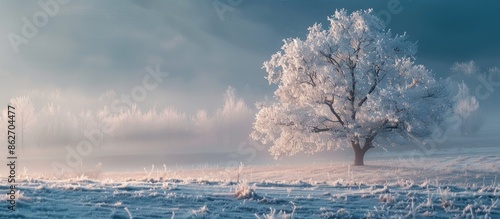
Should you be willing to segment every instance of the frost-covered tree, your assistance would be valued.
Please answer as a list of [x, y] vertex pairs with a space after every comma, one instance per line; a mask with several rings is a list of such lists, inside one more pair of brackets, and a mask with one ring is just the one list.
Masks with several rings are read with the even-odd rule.
[[463, 81], [461, 84], [458, 84], [458, 92], [455, 98], [455, 102], [453, 108], [454, 113], [461, 119], [460, 128], [462, 135], [468, 135], [472, 134], [478, 130], [480, 126], [480, 121], [478, 113], [479, 106], [479, 102], [477, 101], [475, 97], [470, 94], [468, 87]]
[[309, 32], [305, 41], [297, 38], [285, 40], [282, 50], [272, 56], [264, 65], [269, 83], [279, 85], [275, 93], [276, 103], [259, 106], [251, 137], [265, 144], [271, 143], [270, 153], [276, 158], [285, 155], [292, 155], [302, 152], [310, 153], [347, 147], [352, 147], [355, 153], [354, 165], [363, 165], [364, 154], [371, 148], [400, 139], [407, 139], [431, 135], [433, 125], [441, 122], [450, 106], [444, 84], [437, 81], [425, 67], [414, 63], [416, 48], [415, 44], [407, 41], [407, 34], [392, 36], [391, 31], [386, 31], [382, 21], [376, 17], [371, 9], [349, 13], [344, 10], [336, 11], [334, 15], [328, 18], [331, 27], [323, 29], [321, 24], [315, 24], [309, 28]]
[[24, 147], [25, 141], [30, 133], [37, 120], [34, 109], [34, 106], [29, 96], [23, 96], [21, 97], [11, 98], [10, 102], [15, 109], [16, 117], [16, 124], [15, 122], [16, 130], [16, 134], [19, 139], [18, 141], [16, 138], [16, 142], [22, 150], [26, 149]]
[[60, 105], [52, 103], [48, 103], [47, 105], [43, 107], [41, 111], [37, 115], [37, 124], [34, 128], [34, 134], [35, 144], [37, 144], [39, 148], [46, 148], [56, 146], [64, 146], [68, 145], [72, 143], [74, 139], [75, 125], [76, 119], [72, 116], [70, 112], [66, 112], [61, 109]]
[[451, 66], [450, 70], [453, 72], [458, 73], [462, 73], [466, 75], [473, 75], [479, 73], [480, 71], [479, 67], [476, 65], [475, 61], [471, 60], [469, 60], [471, 61], [459, 63], [461, 62], [456, 62]]
[[236, 94], [236, 89], [229, 86], [226, 91], [224, 95], [224, 104], [222, 108], [218, 109], [215, 115], [215, 119], [217, 136], [219, 144], [235, 144], [235, 139], [240, 139], [244, 136], [235, 136], [239, 133], [246, 133], [245, 136], [247, 136], [250, 130], [239, 124], [251, 124], [253, 114], [246, 104], [244, 100], [237, 97]]
[[479, 102], [474, 94], [479, 95], [479, 97], [483, 96], [481, 90], [475, 90], [476, 92], [472, 91], [473, 95], [464, 81], [477, 81], [481, 82], [481, 86], [486, 85], [487, 95], [494, 89], [488, 81], [496, 81], [493, 77], [498, 69], [495, 67], [491, 68], [486, 72], [481, 71], [481, 68], [477, 65], [475, 61], [471, 60], [467, 62], [456, 62], [451, 66], [450, 70], [455, 73], [459, 73], [455, 77], [461, 78], [463, 82], [455, 82], [451, 83], [452, 87], [450, 91], [457, 94], [454, 98], [453, 112], [454, 112], [457, 123], [463, 136], [475, 134], [483, 126], [485, 119], [485, 115], [479, 105]]

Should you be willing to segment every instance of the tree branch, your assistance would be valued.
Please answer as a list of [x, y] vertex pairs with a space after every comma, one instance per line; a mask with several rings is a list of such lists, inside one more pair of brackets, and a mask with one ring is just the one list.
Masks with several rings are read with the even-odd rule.
[[375, 78], [374, 83], [368, 92], [361, 100], [358, 104], [358, 107], [361, 107], [367, 99], [370, 94], [375, 90], [378, 84], [385, 76], [385, 75], [381, 78], [379, 78], [379, 74], [381, 69], [376, 65], [375, 67], [374, 74]]
[[[315, 71], [311, 72], [310, 72], [306, 70], [304, 70], [304, 72], [309, 78], [310, 82], [304, 82], [308, 84], [309, 84], [313, 87], [316, 87], [316, 84], [313, 78], [313, 77], [316, 78], [316, 73]], [[307, 69], [309, 69], [309, 67], [307, 62], [304, 57], [303, 59], [302, 59]]]
[[328, 131], [330, 131], [333, 129], [329, 128], [323, 128], [313, 127], [313, 128], [312, 132], [317, 133]]
[[355, 106], [355, 96], [356, 82], [354, 69], [356, 68], [357, 63], [354, 63], [351, 59], [351, 55], [349, 52], [349, 66], [351, 77], [351, 89], [349, 92], [349, 96], [348, 101], [349, 99], [351, 101], [352, 113], [351, 117], [354, 121], [356, 118], [356, 110], [354, 104]]
[[313, 78], [313, 77], [316, 78], [316, 72], [313, 71], [312, 73], [306, 73], [306, 76], [307, 74], [309, 78], [311, 82], [311, 84], [314, 86], [312, 87], [316, 87], [316, 84]]
[[378, 130], [379, 130], [383, 128], [384, 128], [384, 127], [389, 121], [390, 120], [386, 119], [382, 122], [380, 123], [382, 124], [376, 127], [371, 130], [370, 129], [370, 133], [372, 133], [372, 135], [377, 135], [378, 133], [377, 129]]
[[338, 72], [344, 74], [345, 74], [340, 65], [339, 62], [332, 57], [332, 54], [327, 54], [322, 51], [320, 51], [320, 54], [324, 56], [326, 59], [327, 57], [327, 61], [336, 67]]
[[345, 123], [344, 122], [339, 115], [335, 110], [333, 106], [334, 101], [334, 97], [333, 96], [331, 101], [325, 99], [323, 103], [327, 105], [332, 113], [336, 118], [341, 125], [344, 126], [345, 126]]
[[302, 81], [298, 83], [303, 84], [307, 84], [312, 86], [313, 87], [317, 86], [315, 85], [317, 84], [307, 81]]
[[402, 127], [400, 127], [401, 125], [404, 126], [404, 124], [399, 122], [395, 122], [397, 123], [394, 123], [383, 125], [384, 126], [380, 128], [384, 130], [382, 131], [388, 132], [392, 132], [394, 130], [398, 130], [396, 129], [402, 130]]
[[372, 143], [372, 142], [376, 136], [378, 134], [375, 134], [370, 136], [365, 139], [365, 143], [362, 149], [362, 151], [366, 152], [367, 151], [372, 148], [374, 148], [373, 144]]

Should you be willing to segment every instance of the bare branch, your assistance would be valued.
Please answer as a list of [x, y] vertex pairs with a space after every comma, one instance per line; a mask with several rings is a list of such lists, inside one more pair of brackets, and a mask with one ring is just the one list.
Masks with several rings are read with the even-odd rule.
[[401, 130], [405, 127], [400, 127], [405, 125], [403, 124], [405, 123], [396, 122], [394, 123], [387, 123], [382, 127], [380, 128], [385, 132], [392, 132], [394, 130]]
[[327, 105], [332, 113], [336, 118], [341, 125], [344, 126], [345, 126], [345, 123], [344, 122], [339, 115], [335, 110], [333, 106], [334, 101], [334, 97], [332, 95], [332, 100], [329, 100], [325, 99], [323, 103]]
[[381, 69], [377, 66], [379, 65], [375, 65], [374, 75], [375, 77], [374, 83], [368, 92], [367, 95], [364, 96], [358, 104], [358, 107], [361, 107], [367, 99], [370, 94], [375, 90], [379, 82], [384, 78], [386, 74], [383, 75], [382, 78], [379, 78], [379, 74]]
[[338, 72], [344, 74], [345, 74], [338, 61], [333, 58], [331, 53], [329, 54], [327, 54], [322, 51], [320, 51], [321, 56], [322, 54], [326, 59], [327, 57], [327, 61], [336, 67]]
[[370, 134], [371, 132], [373, 136], [374, 135], [378, 134], [378, 131], [386, 126], [386, 123], [387, 125], [389, 121], [388, 119], [384, 119], [386, 120], [382, 121], [380, 125], [370, 130]]
[[[312, 86], [312, 87], [316, 87], [316, 82], [315, 84], [314, 78], [316, 78], [316, 73], [315, 71], [311, 72], [310, 72], [306, 70], [304, 70], [305, 73], [308, 77], [310, 81], [311, 82], [304, 82], [306, 83]], [[308, 63], [305, 59], [304, 57], [303, 59], [302, 59], [307, 69], [309, 69], [309, 67]]]
[[313, 128], [312, 132], [317, 133], [329, 131], [333, 130], [330, 128], [323, 128], [313, 127]]
[[301, 84], [307, 84], [313, 86], [311, 87], [315, 87], [317, 85], [309, 81], [302, 81], [300, 82], [298, 83]]
[[354, 106], [355, 104], [355, 98], [356, 82], [354, 69], [356, 68], [356, 64], [358, 63], [353, 64], [353, 62], [351, 59], [351, 55], [349, 52], [349, 59], [348, 57], [351, 77], [351, 90], [349, 91], [349, 95], [348, 100], [350, 100], [352, 109], [352, 113], [351, 117], [354, 121], [356, 118], [356, 110]]

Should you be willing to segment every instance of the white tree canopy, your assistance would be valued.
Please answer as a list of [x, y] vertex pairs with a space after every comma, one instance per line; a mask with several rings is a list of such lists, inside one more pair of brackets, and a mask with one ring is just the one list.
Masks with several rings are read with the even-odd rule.
[[[444, 120], [444, 114], [449, 106], [445, 89], [424, 66], [415, 64], [416, 44], [407, 41], [407, 34], [392, 36], [391, 31], [386, 31], [382, 21], [375, 16], [371, 9], [349, 13], [344, 10], [336, 11], [334, 15], [328, 18], [331, 27], [323, 29], [321, 24], [315, 24], [308, 29], [309, 33], [306, 39], [286, 39], [280, 51], [273, 55], [271, 59], [265, 62], [263, 68], [268, 72], [267, 81], [279, 85], [274, 94], [277, 101], [271, 104], [260, 106], [251, 136], [256, 140], [273, 144], [269, 152], [276, 157], [304, 152], [311, 153], [320, 151], [352, 146], [355, 150], [360, 149], [365, 152], [375, 144], [381, 142], [381, 136], [395, 133], [401, 136], [430, 134], [432, 125]], [[359, 144], [365, 144], [362, 149]]]

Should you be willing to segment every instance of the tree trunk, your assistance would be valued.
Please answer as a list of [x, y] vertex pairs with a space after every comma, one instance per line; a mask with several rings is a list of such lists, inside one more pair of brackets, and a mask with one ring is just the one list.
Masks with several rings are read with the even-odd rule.
[[365, 142], [363, 147], [362, 149], [359, 143], [359, 139], [358, 139], [351, 141], [351, 143], [355, 153], [354, 165], [357, 166], [363, 166], [364, 164], [364, 156], [369, 149], [372, 148], [373, 148], [372, 142], [375, 137], [376, 136], [372, 136], [365, 139]]
[[355, 150], [355, 154], [354, 165], [357, 166], [363, 166], [364, 164], [364, 156], [366, 152], [367, 151], [360, 150], [362, 149], [356, 150], [355, 148], [354, 152]]

